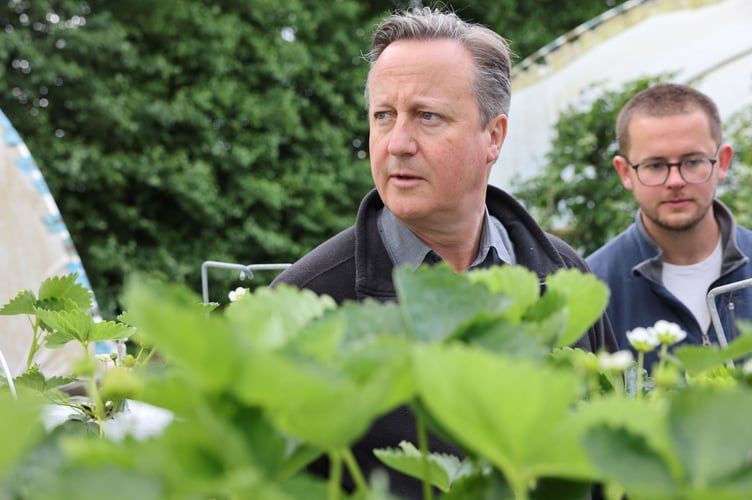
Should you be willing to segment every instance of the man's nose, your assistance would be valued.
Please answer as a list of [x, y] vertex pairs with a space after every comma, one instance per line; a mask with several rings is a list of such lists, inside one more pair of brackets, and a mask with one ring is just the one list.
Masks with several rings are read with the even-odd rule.
[[686, 184], [686, 182], [682, 176], [681, 177], [680, 165], [670, 164], [668, 168], [669, 168], [668, 176], [665, 182], [666, 186], [682, 186]]
[[398, 117], [394, 125], [391, 130], [388, 145], [388, 152], [392, 155], [398, 156], [405, 155], [411, 155], [417, 153], [417, 143], [415, 139], [415, 135], [414, 124], [408, 119], [404, 117]]

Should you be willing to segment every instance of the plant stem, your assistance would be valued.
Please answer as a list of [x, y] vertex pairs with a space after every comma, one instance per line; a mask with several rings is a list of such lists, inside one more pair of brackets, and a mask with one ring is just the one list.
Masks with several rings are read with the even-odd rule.
[[642, 397], [642, 376], [644, 361], [644, 351], [638, 351], [638, 366], [637, 370], [636, 391], [636, 398], [639, 399]]
[[592, 374], [592, 373], [587, 376], [588, 392], [588, 396], [591, 401], [596, 399], [600, 396], [599, 392], [599, 374], [596, 373]]
[[[100, 394], [96, 380], [96, 370], [94, 370], [86, 375], [89, 377], [88, 391], [88, 396], [94, 407], [94, 415], [99, 428], [99, 436], [100, 438], [104, 436], [104, 432], [103, 423], [106, 416], [104, 404]], [[81, 342], [86, 360], [86, 365], [90, 365], [91, 355], [88, 346], [88, 342]]]
[[331, 500], [338, 500], [340, 493], [340, 487], [342, 475], [342, 458], [339, 452], [333, 450], [328, 453], [330, 462], [330, 474], [328, 488], [329, 486], [329, 493], [328, 498]]
[[29, 317], [29, 321], [31, 325], [33, 333], [33, 336], [28, 355], [27, 360], [27, 370], [28, 372], [31, 368], [34, 357], [39, 348], [39, 325], [38, 321], [31, 321], [31, 317]]
[[[514, 498], [517, 500], [529, 500], [528, 492], [527, 481], [513, 480], [509, 480], [510, 484], [514, 493]], [[514, 479], [519, 479], [518, 477]]]
[[668, 345], [666, 344], [662, 344], [661, 347], [659, 366], [660, 370], [661, 369], [665, 368], [667, 355]]
[[[144, 359], [141, 363], [141, 365], [145, 366], [156, 352], [156, 348], [154, 347], [153, 346]], [[142, 353], [139, 353], [139, 357], [140, 355]]]
[[419, 447], [421, 454], [423, 466], [422, 482], [423, 488], [423, 496], [424, 500], [433, 500], [433, 490], [429, 479], [430, 465], [428, 458], [428, 445], [427, 432], [425, 427], [425, 423], [422, 417], [418, 416], [416, 419], [417, 429], [417, 435]]
[[615, 393], [620, 396], [622, 396], [624, 392], [624, 377], [623, 373], [619, 372], [618, 374], [613, 373], [609, 373], [608, 376]]
[[103, 423], [103, 418], [101, 414], [103, 411], [103, 404], [100, 396], [98, 390], [95, 378], [94, 376], [89, 376], [89, 384], [88, 391], [94, 407], [94, 415], [98, 424], [99, 434], [100, 439], [104, 436]]
[[361, 470], [350, 449], [346, 448], [340, 452], [358, 490], [364, 492], [368, 492], [368, 487]]

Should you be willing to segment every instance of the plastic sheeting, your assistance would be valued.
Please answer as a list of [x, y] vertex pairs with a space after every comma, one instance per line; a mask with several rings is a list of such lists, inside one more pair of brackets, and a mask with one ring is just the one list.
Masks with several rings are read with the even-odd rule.
[[[0, 112], [0, 305], [6, 304], [22, 290], [29, 289], [36, 295], [42, 282], [49, 277], [77, 273], [81, 282], [89, 288], [84, 270], [61, 215], [44, 179], [28, 149], [5, 115]], [[27, 316], [0, 316], [0, 348], [14, 377], [26, 370], [27, 359], [32, 338], [32, 329]], [[81, 346], [70, 343], [61, 349], [41, 349], [34, 360], [46, 376], [71, 374], [71, 362], [83, 358]]]

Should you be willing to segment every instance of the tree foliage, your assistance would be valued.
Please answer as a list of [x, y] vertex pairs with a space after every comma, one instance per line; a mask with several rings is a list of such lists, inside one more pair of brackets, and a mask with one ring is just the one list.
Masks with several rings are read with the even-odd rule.
[[355, 205], [371, 184], [364, 148], [368, 137], [361, 92], [367, 66], [359, 55], [368, 40], [356, 1], [341, 1], [313, 11], [297, 1], [218, 2], [129, 0], [121, 2], [18, 2], [5, 19], [3, 80], [11, 91], [0, 104], [27, 142], [50, 185], [105, 311], [115, 311], [115, 293], [124, 276], [135, 270], [158, 271], [180, 281], [196, 277], [202, 260], [211, 259], [246, 263], [289, 261], [353, 221]]
[[[174, 0], [166, 3], [140, 0], [9, 0], [0, 9], [0, 74], [7, 92], [0, 93], [0, 107], [26, 142], [49, 185], [81, 257], [105, 318], [119, 311], [118, 297], [124, 277], [135, 271], [155, 272], [197, 288], [200, 264], [207, 259], [249, 264], [293, 261], [320, 242], [353, 222], [359, 200], [372, 185], [367, 162], [367, 123], [362, 95], [367, 65], [361, 56], [368, 48], [373, 25], [392, 9], [410, 7], [417, 2], [339, 0], [315, 5], [299, 0]], [[467, 2], [444, 2], [464, 18], [491, 26], [511, 40], [513, 49], [521, 58], [610, 6], [602, 0]], [[232, 278], [216, 283], [211, 297], [224, 297]]]
[[729, 206], [738, 223], [746, 227], [752, 227], [752, 209], [748, 201], [752, 198], [752, 105], [747, 105], [732, 115], [725, 126], [725, 140], [730, 142], [734, 147], [734, 160], [724, 183], [719, 186], [719, 198]]

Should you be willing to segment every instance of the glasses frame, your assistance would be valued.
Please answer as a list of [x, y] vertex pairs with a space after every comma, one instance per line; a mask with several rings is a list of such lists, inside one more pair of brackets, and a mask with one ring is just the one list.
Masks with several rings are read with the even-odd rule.
[[[713, 169], [718, 160], [719, 152], [720, 154], [720, 146], [714, 156], [715, 157], [694, 157], [686, 158], [680, 161], [675, 162], [671, 162], [656, 160], [648, 160], [634, 164], [623, 154], [619, 154], [635, 172], [636, 177], [641, 184], [647, 187], [656, 187], [664, 185], [669, 178], [672, 167], [676, 167], [682, 180], [688, 184], [702, 184], [708, 181], [712, 175]], [[701, 181], [690, 181], [685, 178], [682, 171], [682, 167], [688, 160], [708, 160], [711, 164], [711, 168], [706, 178]], [[656, 163], [665, 163], [668, 167], [664, 180], [657, 184], [646, 184], [640, 177], [638, 169], [641, 166]]]

